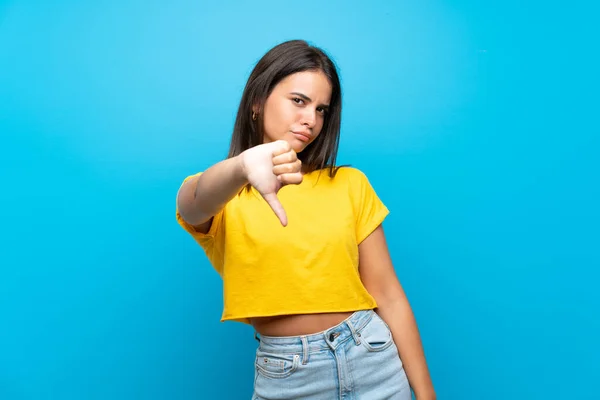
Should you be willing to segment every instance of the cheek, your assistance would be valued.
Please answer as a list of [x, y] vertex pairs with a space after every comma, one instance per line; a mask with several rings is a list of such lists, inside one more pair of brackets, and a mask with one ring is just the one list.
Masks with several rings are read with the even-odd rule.
[[282, 104], [276, 103], [270, 106], [266, 115], [266, 120], [272, 125], [277, 125], [281, 123], [286, 120], [286, 116], [290, 113], [289, 109]]
[[283, 103], [279, 108], [279, 118], [282, 123], [288, 124], [296, 122], [299, 118], [300, 114], [299, 108], [290, 103]]
[[287, 128], [286, 125], [286, 113], [290, 113], [285, 108], [280, 105], [275, 104], [271, 104], [268, 108], [265, 108], [265, 113], [263, 125], [265, 135], [271, 140], [277, 140], [281, 138], [282, 134], [284, 134]]

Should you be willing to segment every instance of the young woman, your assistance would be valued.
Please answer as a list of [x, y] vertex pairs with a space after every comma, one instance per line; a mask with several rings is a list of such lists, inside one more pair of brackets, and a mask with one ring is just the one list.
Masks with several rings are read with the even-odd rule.
[[185, 178], [177, 196], [177, 221], [198, 242], [223, 281], [224, 308], [222, 319], [252, 324], [259, 342], [255, 362], [254, 399], [411, 399], [411, 387], [418, 400], [428, 400], [436, 398], [413, 314], [393, 268], [381, 225], [388, 212], [363, 173], [357, 168], [336, 166], [342, 106], [340, 82], [334, 64], [323, 51], [302, 41], [290, 41], [275, 46], [256, 64], [244, 90], [235, 123], [228, 158], [203, 171]]

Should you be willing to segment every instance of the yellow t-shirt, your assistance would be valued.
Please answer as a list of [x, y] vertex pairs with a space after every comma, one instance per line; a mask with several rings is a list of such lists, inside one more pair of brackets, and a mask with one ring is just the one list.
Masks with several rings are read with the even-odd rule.
[[358, 246], [384, 219], [390, 213], [379, 198], [365, 175], [358, 169], [351, 167], [341, 167], [334, 178], [330, 178], [327, 170], [316, 171], [305, 175], [302, 184], [283, 187], [277, 195], [288, 216], [288, 225], [284, 227], [263, 198], [253, 187], [250, 193], [245, 190], [228, 202], [224, 209], [215, 216], [208, 234], [202, 234], [185, 222], [177, 211], [177, 221], [200, 245], [214, 268], [222, 278], [224, 308], [221, 321], [232, 320], [248, 323], [250, 317], [333, 312], [341, 312], [376, 308], [375, 301], [362, 284], [358, 270], [359, 257]]

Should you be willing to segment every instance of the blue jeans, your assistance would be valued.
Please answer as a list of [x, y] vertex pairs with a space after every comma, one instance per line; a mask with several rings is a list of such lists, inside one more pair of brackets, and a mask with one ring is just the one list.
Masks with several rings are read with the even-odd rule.
[[291, 399], [314, 400], [411, 400], [411, 390], [388, 325], [372, 310], [355, 312], [343, 322], [329, 329], [315, 334], [289, 337], [278, 337], [260, 336], [260, 343], [256, 352], [254, 389], [253, 400], [286, 400]]

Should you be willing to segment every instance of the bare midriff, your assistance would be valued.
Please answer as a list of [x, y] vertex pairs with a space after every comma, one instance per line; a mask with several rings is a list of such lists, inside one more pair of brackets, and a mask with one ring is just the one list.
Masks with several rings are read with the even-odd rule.
[[273, 317], [266, 317], [252, 318], [251, 323], [256, 331], [261, 335], [268, 336], [294, 336], [314, 334], [328, 329], [337, 325], [352, 315], [353, 312], [343, 312], [339, 313], [307, 314], [277, 316]]

